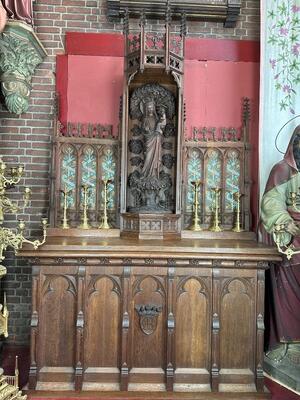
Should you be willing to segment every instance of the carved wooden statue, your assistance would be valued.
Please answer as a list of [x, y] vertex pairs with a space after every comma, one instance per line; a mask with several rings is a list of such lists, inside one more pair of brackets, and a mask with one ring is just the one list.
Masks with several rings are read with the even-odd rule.
[[[129, 176], [128, 181], [134, 203], [130, 207], [130, 211], [159, 212], [172, 209], [172, 178], [170, 172], [173, 166], [172, 160], [173, 158], [168, 148], [164, 149], [168, 132], [174, 128], [172, 120], [174, 116], [175, 106], [175, 100], [173, 94], [165, 88], [157, 84], [146, 84], [139, 87], [132, 93], [130, 107], [131, 119], [139, 122], [132, 127], [133, 134], [138, 136], [138, 139], [132, 138], [129, 142], [129, 152], [137, 156], [131, 158], [131, 164], [133, 171]], [[170, 157], [171, 162], [167, 163]]]

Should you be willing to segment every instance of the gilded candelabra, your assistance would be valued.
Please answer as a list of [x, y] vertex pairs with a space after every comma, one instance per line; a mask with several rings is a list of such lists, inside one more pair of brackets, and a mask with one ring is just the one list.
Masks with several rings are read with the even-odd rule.
[[[6, 190], [14, 186], [19, 183], [23, 175], [24, 167], [21, 165], [17, 167], [12, 167], [8, 173], [9, 177], [5, 176], [7, 171], [7, 167], [0, 156], [0, 225], [2, 225], [4, 220], [4, 215], [6, 212], [16, 214], [20, 209], [17, 204], [12, 203], [12, 202], [6, 195]], [[23, 198], [24, 201], [23, 208], [27, 206], [30, 198], [31, 188], [25, 187]]]
[[243, 195], [238, 191], [233, 193], [233, 197], [236, 202], [236, 213], [235, 223], [233, 228], [232, 231], [237, 232], [242, 232], [243, 230], [241, 226], [240, 211], [240, 206], [241, 202], [240, 200]]
[[191, 182], [194, 188], [194, 198], [193, 209], [194, 213], [193, 218], [193, 222], [190, 228], [190, 230], [195, 231], [201, 231], [202, 229], [200, 225], [199, 212], [198, 207], [199, 209], [199, 197], [198, 199], [201, 183], [201, 181], [200, 180], [196, 180]]
[[293, 244], [290, 244], [286, 245], [285, 235], [288, 233], [287, 230], [287, 224], [281, 223], [283, 224], [275, 224], [274, 226], [273, 233], [273, 237], [276, 245], [279, 252], [285, 255], [289, 261], [294, 255], [299, 254], [300, 254], [300, 249], [295, 247]]
[[63, 194], [63, 216], [62, 225], [62, 229], [69, 229], [69, 226], [67, 216], [67, 204], [68, 196], [72, 191], [70, 190], [68, 191], [65, 186], [64, 190], [61, 189], [61, 193]]
[[80, 226], [80, 228], [85, 229], [90, 229], [90, 225], [89, 225], [87, 212], [88, 208], [88, 196], [89, 186], [87, 185], [82, 185], [83, 195], [83, 218], [82, 223]]
[[210, 231], [217, 232], [221, 232], [222, 230], [222, 228], [220, 226], [220, 202], [221, 188], [215, 187], [217, 188], [212, 188], [212, 190], [214, 193], [214, 198], [213, 213], [214, 213], [212, 225], [210, 229]]
[[[9, 199], [6, 194], [6, 190], [11, 188], [20, 182], [24, 171], [23, 165], [21, 166], [10, 168], [9, 177], [6, 176], [7, 167], [0, 157], [0, 277], [0, 278], [6, 274], [6, 268], [1, 263], [5, 259], [4, 252], [8, 247], [12, 247], [17, 255], [18, 250], [22, 248], [23, 243], [27, 243], [32, 245], [36, 249], [40, 246], [45, 243], [46, 237], [46, 233], [47, 219], [42, 219], [43, 233], [43, 239], [30, 241], [24, 237], [25, 223], [23, 220], [19, 220], [17, 232], [16, 233], [11, 229], [3, 227], [4, 217], [5, 212], [15, 214], [20, 210], [20, 207]], [[0, 335], [4, 334], [7, 337], [7, 331], [8, 311], [6, 306], [5, 293], [4, 296], [4, 306], [0, 305]], [[25, 188], [23, 199], [24, 199], [24, 207], [28, 204], [30, 197], [31, 191], [29, 188]]]
[[108, 222], [108, 215], [107, 211], [108, 207], [108, 199], [107, 192], [108, 184], [112, 183], [113, 181], [110, 179], [103, 179], [102, 182], [104, 186], [104, 192], [103, 207], [104, 205], [103, 214], [102, 223], [100, 224], [99, 229], [109, 229], [111, 228]]

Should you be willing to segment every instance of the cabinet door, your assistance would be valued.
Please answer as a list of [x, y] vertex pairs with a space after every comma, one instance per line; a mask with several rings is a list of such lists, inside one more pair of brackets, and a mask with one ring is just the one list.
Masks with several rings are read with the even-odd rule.
[[122, 268], [102, 267], [90, 267], [86, 278], [85, 301], [85, 322], [84, 345], [84, 363], [83, 390], [119, 390], [120, 362], [120, 344], [122, 291], [121, 278]]
[[166, 327], [167, 305], [167, 297], [166, 282], [167, 268], [153, 267], [148, 268], [138, 267], [133, 267], [132, 271], [130, 297], [131, 295], [130, 314], [131, 318], [130, 339], [130, 355], [129, 390], [151, 390], [158, 391], [166, 389], [165, 380], [167, 331]]
[[220, 271], [218, 284], [214, 281], [216, 293], [214, 298], [219, 298], [218, 310], [220, 327], [219, 334], [219, 391], [236, 390], [242, 390], [255, 391], [255, 357], [256, 353], [255, 340], [256, 325], [255, 318], [256, 294], [256, 270], [250, 269], [236, 270], [224, 269]]
[[203, 267], [204, 268], [176, 268], [175, 322], [175, 379], [174, 390], [179, 391], [197, 391], [210, 390], [211, 336], [210, 332], [211, 328], [211, 269]]
[[38, 342], [37, 346], [38, 350], [38, 381], [36, 389], [45, 390], [55, 387], [55, 381], [61, 389], [74, 389], [74, 376], [76, 333], [75, 329], [76, 323], [77, 290], [76, 279], [76, 269], [72, 267], [61, 268], [57, 267], [43, 267], [40, 277], [39, 326]]

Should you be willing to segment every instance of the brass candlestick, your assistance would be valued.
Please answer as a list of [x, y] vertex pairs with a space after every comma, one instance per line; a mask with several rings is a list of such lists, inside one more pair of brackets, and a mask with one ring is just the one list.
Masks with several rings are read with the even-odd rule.
[[63, 214], [62, 227], [62, 229], [68, 229], [70, 228], [68, 223], [67, 214], [67, 199], [68, 195], [72, 192], [71, 190], [67, 191], [65, 186], [64, 190], [61, 189], [61, 192], [64, 196]]
[[221, 188], [215, 187], [217, 188], [212, 188], [212, 190], [215, 194], [214, 203], [214, 216], [212, 225], [210, 229], [210, 231], [217, 232], [221, 232], [222, 230], [220, 226], [220, 220], [219, 216], [220, 206], [220, 200]]
[[201, 231], [202, 229], [200, 225], [200, 221], [198, 212], [199, 202], [198, 196], [201, 183], [200, 179], [195, 181], [192, 181], [191, 183], [194, 187], [194, 205], [193, 203], [194, 211], [193, 222], [190, 228], [190, 230], [195, 231]]
[[241, 232], [244, 230], [241, 228], [240, 213], [240, 200], [242, 196], [242, 194], [238, 191], [233, 193], [233, 197], [236, 202], [236, 218], [234, 226], [232, 229], [232, 231], [237, 232]]
[[83, 221], [81, 225], [80, 224], [80, 228], [85, 229], [90, 229], [90, 225], [89, 225], [87, 213], [88, 205], [88, 194], [89, 186], [87, 185], [82, 185], [83, 193]]
[[104, 202], [103, 200], [104, 205], [103, 216], [103, 220], [99, 227], [99, 229], [109, 229], [111, 228], [108, 222], [107, 206], [108, 206], [107, 192], [107, 188], [108, 184], [114, 182], [110, 179], [103, 179], [102, 181], [104, 185]]

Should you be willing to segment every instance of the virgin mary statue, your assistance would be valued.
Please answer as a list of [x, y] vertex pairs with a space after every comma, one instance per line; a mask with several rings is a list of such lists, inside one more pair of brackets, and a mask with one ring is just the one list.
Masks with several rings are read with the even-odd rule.
[[144, 155], [144, 163], [141, 174], [142, 178], [155, 178], [159, 179], [159, 175], [161, 170], [162, 164], [162, 139], [163, 131], [166, 125], [166, 115], [164, 110], [161, 112], [159, 118], [157, 114], [155, 101], [152, 99], [147, 99], [145, 102], [141, 101], [141, 110], [143, 115], [142, 122], [142, 126], [144, 138], [144, 144], [145, 148]]

